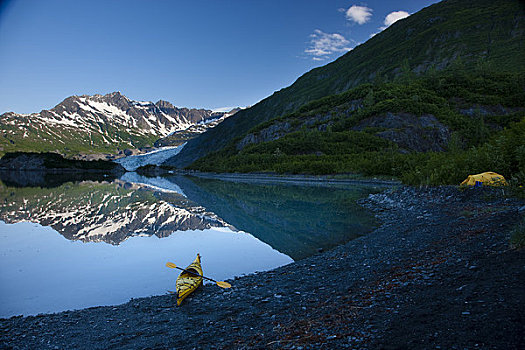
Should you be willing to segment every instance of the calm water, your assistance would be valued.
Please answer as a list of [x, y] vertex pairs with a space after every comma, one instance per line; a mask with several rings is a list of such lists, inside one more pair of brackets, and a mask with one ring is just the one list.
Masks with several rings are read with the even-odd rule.
[[46, 182], [37, 184], [18, 175], [0, 183], [0, 318], [22, 314], [26, 315], [103, 305], [121, 304], [133, 297], [157, 295], [173, 290], [177, 272], [165, 267], [167, 260], [186, 267], [200, 252], [205, 275], [221, 280], [255, 272], [268, 270], [314, 254], [321, 248], [328, 249], [371, 231], [375, 223], [371, 215], [355, 204], [355, 200], [379, 189], [372, 187], [341, 185], [258, 183], [244, 183], [178, 176], [167, 178], [147, 178], [128, 172], [120, 179], [105, 181]]

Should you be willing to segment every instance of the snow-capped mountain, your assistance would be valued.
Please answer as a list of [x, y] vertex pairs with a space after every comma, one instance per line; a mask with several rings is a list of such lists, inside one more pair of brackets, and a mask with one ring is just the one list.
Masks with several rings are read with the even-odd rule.
[[168, 146], [178, 146], [195, 137], [209, 129], [214, 127], [223, 121], [227, 118], [233, 115], [237, 112], [241, 110], [241, 108], [236, 108], [228, 112], [213, 112], [209, 117], [198, 122], [194, 124], [188, 128], [183, 130], [176, 131], [163, 138], [156, 141], [154, 145], [157, 147]]
[[139, 148], [153, 145], [154, 142], [171, 134], [188, 130], [192, 134], [198, 134], [216, 125], [231, 114], [202, 109], [177, 108], [167, 101], [147, 102], [131, 100], [117, 91], [106, 95], [85, 95], [68, 97], [54, 108], [31, 114], [19, 114], [10, 112], [0, 115], [0, 152], [17, 151], [55, 151], [70, 155], [82, 153], [114, 153], [127, 148]]

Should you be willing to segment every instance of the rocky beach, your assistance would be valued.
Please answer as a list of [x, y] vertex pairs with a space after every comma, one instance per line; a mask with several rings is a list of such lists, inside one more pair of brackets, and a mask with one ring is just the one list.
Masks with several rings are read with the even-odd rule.
[[211, 349], [340, 349], [522, 349], [525, 345], [525, 250], [513, 248], [510, 243], [510, 232], [525, 214], [525, 201], [506, 196], [503, 189], [442, 187], [398, 187], [362, 199], [359, 203], [373, 212], [382, 223], [375, 231], [336, 248], [268, 272], [258, 273], [230, 280], [232, 289], [221, 289], [213, 284], [207, 284], [187, 299], [181, 307], [175, 307], [175, 297], [169, 294], [132, 300], [125, 304], [25, 317], [15, 317], [0, 320], [0, 347], [7, 349]]

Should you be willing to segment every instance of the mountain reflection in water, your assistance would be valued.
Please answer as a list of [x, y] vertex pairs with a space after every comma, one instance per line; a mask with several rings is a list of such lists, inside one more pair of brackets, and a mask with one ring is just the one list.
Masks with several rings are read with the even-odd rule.
[[103, 242], [118, 245], [129, 237], [139, 235], [166, 237], [177, 231], [208, 229], [214, 227], [226, 227], [247, 232], [281, 252], [297, 260], [310, 256], [321, 249], [325, 250], [347, 242], [372, 230], [375, 224], [374, 218], [355, 202], [377, 188], [360, 185], [328, 185], [310, 182], [299, 184], [265, 183], [245, 183], [184, 176], [173, 176], [161, 181], [174, 183], [170, 188], [181, 188], [180, 194], [169, 189], [164, 190], [141, 182], [152, 181], [137, 175], [126, 174], [122, 179], [109, 182], [86, 181], [78, 182], [68, 182], [53, 188], [7, 186], [0, 183], [0, 220], [9, 223], [28, 221], [52, 227], [69, 240], [79, 240], [85, 242]]
[[238, 229], [248, 232], [279, 251], [297, 260], [302, 259], [316, 253], [321, 249], [325, 250], [349, 241], [372, 230], [375, 225], [375, 218], [355, 202], [371, 192], [378, 192], [377, 187], [347, 184], [328, 184], [309, 182], [298, 184], [268, 183], [257, 183], [253, 181], [246, 183], [194, 177], [172, 176], [170, 180], [177, 183], [187, 196], [195, 202], [213, 212]]
[[[356, 204], [356, 200], [377, 189], [370, 187], [348, 185], [324, 186], [314, 183], [297, 185], [270, 183], [240, 183], [191, 177], [145, 178], [129, 172], [119, 180], [103, 181], [69, 181], [65, 178], [48, 185], [27, 181], [32, 174], [26, 174], [17, 181], [0, 182], [0, 301], [0, 317], [32, 314], [101, 305], [112, 305], [126, 302], [129, 298], [161, 294], [172, 287], [177, 274], [164, 266], [167, 260], [182, 265], [191, 263], [197, 253], [201, 253], [206, 274], [217, 279], [227, 279], [245, 274], [272, 269], [316, 253], [320, 248], [327, 249], [346, 242], [370, 231], [375, 223], [373, 217]], [[34, 187], [19, 187], [30, 183]]]
[[231, 227], [212, 213], [190, 201], [180, 194], [171, 192], [153, 191], [143, 186], [117, 180], [112, 182], [97, 182], [93, 181], [69, 182], [53, 188], [27, 187], [8, 187], [0, 183], [0, 220], [9, 223], [28, 221], [51, 227], [70, 240], [79, 240], [85, 242], [104, 242], [117, 245], [133, 235], [155, 235], [159, 237], [167, 237], [175, 231], [202, 230], [214, 227]]

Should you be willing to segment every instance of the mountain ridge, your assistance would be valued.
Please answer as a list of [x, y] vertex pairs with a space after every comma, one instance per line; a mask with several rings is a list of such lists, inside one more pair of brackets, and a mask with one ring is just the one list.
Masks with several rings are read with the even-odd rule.
[[[156, 102], [132, 100], [117, 91], [103, 95], [75, 95], [67, 97], [51, 109], [29, 114], [20, 114], [9, 112], [0, 115], [0, 153], [16, 151], [52, 151], [70, 156], [79, 154], [100, 153], [115, 154], [124, 149], [150, 147], [158, 140], [176, 132], [182, 132], [198, 125], [200, 126], [191, 130], [192, 135], [196, 135], [216, 125], [232, 114], [202, 109], [176, 108], [171, 102], [160, 100]], [[205, 123], [212, 120], [215, 123]]]

